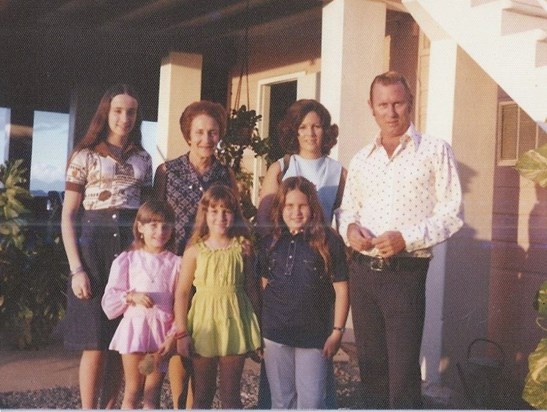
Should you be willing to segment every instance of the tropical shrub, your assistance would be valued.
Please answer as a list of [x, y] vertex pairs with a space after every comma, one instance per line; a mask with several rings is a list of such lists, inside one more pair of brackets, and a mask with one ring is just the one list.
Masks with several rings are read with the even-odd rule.
[[[21, 160], [0, 164], [0, 329], [11, 344], [21, 349], [41, 346], [47, 343], [52, 330], [63, 316], [66, 298], [64, 291], [68, 266], [57, 223], [51, 220], [41, 221], [30, 210], [32, 199], [29, 192], [25, 187], [24, 169]], [[59, 214], [52, 217], [58, 220]]]

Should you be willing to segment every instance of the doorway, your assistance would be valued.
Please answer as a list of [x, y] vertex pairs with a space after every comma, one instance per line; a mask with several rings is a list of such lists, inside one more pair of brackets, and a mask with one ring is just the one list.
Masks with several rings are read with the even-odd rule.
[[297, 97], [297, 81], [294, 80], [271, 85], [270, 94], [270, 101], [268, 117], [269, 121], [268, 128], [268, 135], [272, 140], [271, 158], [276, 160], [283, 157], [284, 153], [279, 143], [278, 125], [283, 118], [290, 105], [296, 101]]

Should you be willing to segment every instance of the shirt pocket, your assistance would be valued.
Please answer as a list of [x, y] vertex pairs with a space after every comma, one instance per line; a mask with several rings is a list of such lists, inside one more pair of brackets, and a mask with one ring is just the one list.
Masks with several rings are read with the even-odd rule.
[[304, 279], [305, 284], [308, 288], [315, 289], [319, 288], [326, 280], [326, 275], [323, 266], [321, 258], [305, 257], [302, 260], [304, 269], [303, 273]]

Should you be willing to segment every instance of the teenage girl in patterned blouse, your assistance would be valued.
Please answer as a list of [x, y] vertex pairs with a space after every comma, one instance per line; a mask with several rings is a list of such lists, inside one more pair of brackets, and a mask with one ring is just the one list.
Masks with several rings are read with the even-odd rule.
[[100, 102], [86, 134], [76, 147], [68, 162], [62, 218], [62, 236], [71, 272], [67, 290], [67, 309], [65, 319], [65, 348], [73, 350], [82, 350], [79, 373], [80, 392], [83, 409], [110, 408], [114, 407], [122, 380], [122, 369], [119, 354], [107, 349], [119, 320], [108, 320], [101, 308], [101, 299], [108, 280], [111, 264], [115, 257], [132, 242], [131, 226], [145, 189], [152, 190], [152, 164], [150, 155], [141, 146], [141, 128], [142, 118], [137, 96], [132, 88], [118, 83], [105, 92]]

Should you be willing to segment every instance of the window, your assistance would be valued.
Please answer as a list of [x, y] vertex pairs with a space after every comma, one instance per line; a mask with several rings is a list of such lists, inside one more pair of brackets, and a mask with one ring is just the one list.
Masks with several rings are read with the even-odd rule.
[[68, 144], [69, 126], [69, 114], [39, 111], [35, 111], [32, 141], [32, 148], [30, 186], [30, 191], [64, 191], [64, 186]]
[[2, 164], [8, 159], [8, 154], [6, 150], [8, 141], [8, 127], [10, 120], [10, 112], [8, 108], [0, 107], [0, 164]]
[[159, 155], [156, 142], [157, 138], [157, 122], [143, 121], [141, 126], [142, 138], [142, 144], [145, 150], [151, 155], [153, 162], [153, 172], [164, 160]]
[[498, 115], [498, 166], [514, 166], [519, 156], [526, 151], [539, 147], [547, 143], [547, 133], [514, 102], [503, 102], [499, 104]]

